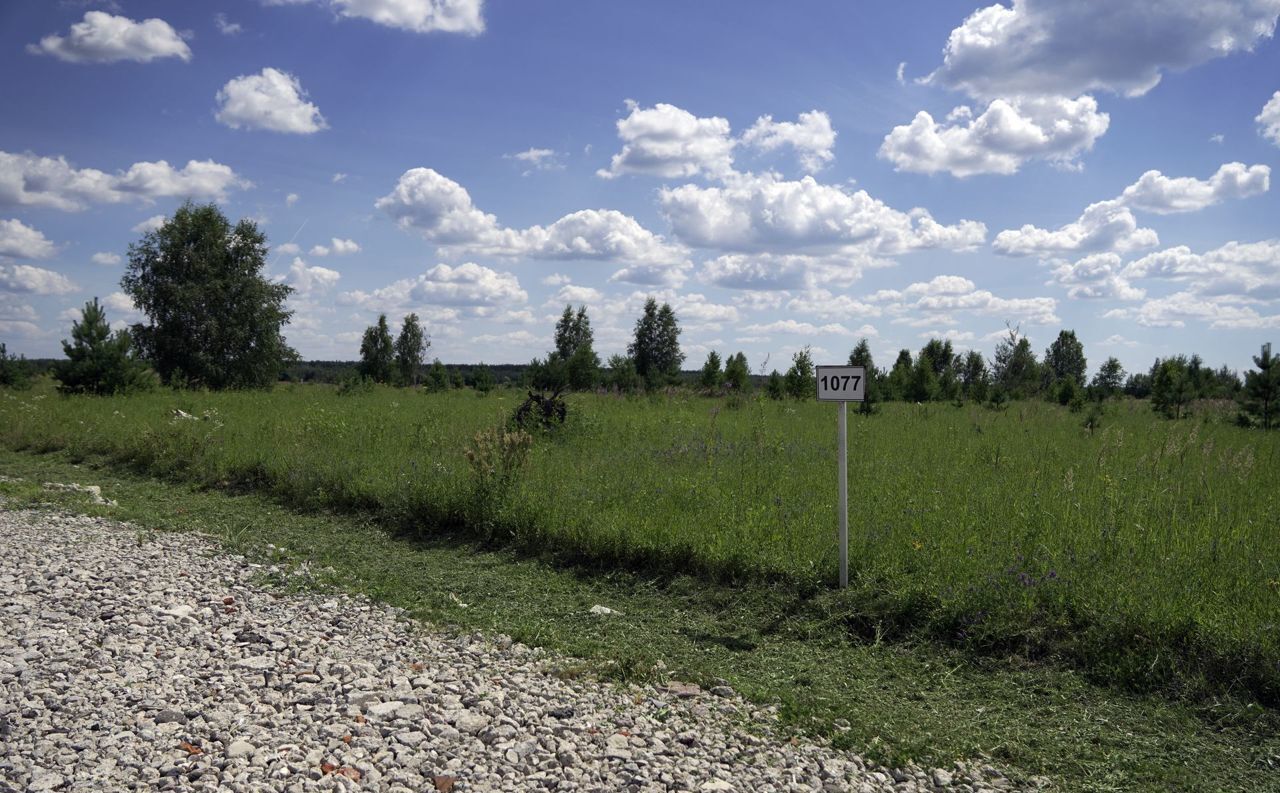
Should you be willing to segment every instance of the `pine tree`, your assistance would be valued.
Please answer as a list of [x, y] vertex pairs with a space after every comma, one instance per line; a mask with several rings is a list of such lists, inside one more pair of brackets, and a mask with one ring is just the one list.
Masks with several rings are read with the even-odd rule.
[[494, 378], [492, 372], [488, 366], [481, 362], [472, 373], [472, 386], [479, 394], [484, 395], [489, 393], [494, 387]]
[[786, 395], [786, 388], [783, 378], [775, 368], [769, 375], [766, 386], [766, 392], [769, 398], [776, 400], [782, 400]]
[[416, 313], [411, 313], [404, 318], [401, 330], [394, 343], [395, 363], [403, 385], [417, 386], [423, 360], [430, 343], [423, 331]]
[[1261, 354], [1252, 358], [1258, 371], [1246, 372], [1244, 389], [1248, 400], [1247, 407], [1249, 411], [1259, 416], [1264, 429], [1268, 429], [1277, 424], [1277, 410], [1280, 406], [1280, 359], [1272, 355], [1270, 342], [1262, 345]]
[[62, 341], [63, 350], [68, 360], [55, 363], [54, 376], [59, 382], [58, 391], [70, 394], [89, 394], [106, 395], [146, 390], [154, 386], [154, 376], [148, 369], [147, 365], [133, 354], [130, 335], [125, 329], [112, 333], [104, 311], [96, 298], [83, 306], [81, 320], [73, 323], [71, 331], [72, 341]]
[[989, 377], [985, 360], [977, 350], [970, 350], [965, 356], [960, 368], [960, 377], [963, 394], [968, 399], [979, 402], [986, 401], [989, 383]]
[[452, 383], [449, 374], [444, 364], [437, 358], [433, 362], [427, 373], [424, 383], [427, 390], [434, 392], [450, 390]]
[[385, 314], [380, 314], [376, 324], [367, 328], [363, 336], [360, 349], [361, 360], [359, 366], [361, 375], [382, 384], [391, 380], [395, 351]]
[[7, 387], [17, 389], [24, 389], [30, 386], [30, 380], [27, 365], [25, 359], [18, 356], [8, 354], [5, 344], [0, 341], [0, 387]]
[[910, 384], [913, 365], [912, 357], [910, 351], [906, 349], [901, 349], [898, 355], [888, 377], [888, 394], [887, 398], [897, 400], [906, 400]]
[[865, 384], [864, 401], [859, 404], [859, 412], [866, 414], [873, 413], [875, 404], [880, 398], [880, 383], [867, 338], [861, 338], [849, 355], [848, 362], [849, 366], [862, 366], [865, 371]]
[[1012, 399], [1021, 399], [1030, 396], [1035, 392], [1039, 379], [1039, 365], [1032, 350], [1028, 339], [1020, 334], [1017, 326], [1008, 329], [1007, 337], [997, 345], [991, 368], [994, 382], [998, 389]]
[[721, 359], [717, 352], [713, 350], [708, 353], [707, 358], [700, 372], [699, 383], [703, 389], [713, 392], [718, 391], [724, 380], [725, 375], [721, 368]]

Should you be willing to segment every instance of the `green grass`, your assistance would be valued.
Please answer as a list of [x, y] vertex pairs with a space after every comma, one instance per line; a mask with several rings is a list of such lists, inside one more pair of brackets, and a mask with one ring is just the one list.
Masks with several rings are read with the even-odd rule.
[[[7, 508], [53, 502], [60, 508], [133, 521], [143, 543], [154, 529], [206, 532], [231, 550], [280, 566], [271, 583], [280, 586], [319, 585], [370, 595], [407, 609], [415, 616], [452, 629], [499, 631], [585, 660], [559, 666], [559, 674], [588, 674], [617, 679], [647, 679], [656, 675], [706, 684], [720, 676], [753, 700], [778, 703], [783, 720], [799, 733], [823, 735], [890, 765], [912, 761], [939, 766], [960, 758], [992, 763], [1021, 777], [1046, 774], [1064, 791], [1177, 790], [1182, 791], [1275, 790], [1280, 763], [1280, 737], [1274, 712], [1227, 699], [1193, 705], [1159, 696], [1119, 692], [1057, 665], [978, 656], [931, 642], [858, 640], [840, 628], [843, 605], [830, 593], [798, 594], [792, 587], [759, 583], [717, 584], [689, 576], [665, 577], [555, 565], [508, 548], [496, 549], [460, 533], [413, 534], [385, 530], [366, 515], [289, 510], [273, 498], [159, 481], [124, 471], [74, 463], [66, 452], [38, 455], [0, 451], [0, 474], [26, 481], [0, 481]], [[94, 507], [81, 495], [44, 491], [44, 481], [99, 484], [118, 507]], [[587, 613], [598, 602], [622, 613], [604, 620]], [[306, 562], [316, 580], [293, 575]], [[832, 728], [837, 718], [849, 721], [848, 732]]]
[[[831, 630], [868, 641], [934, 640], [993, 658], [1045, 659], [1081, 670], [1096, 680], [1200, 701], [1224, 695], [1273, 706], [1280, 704], [1280, 501], [1280, 435], [1246, 431], [1215, 420], [1162, 421], [1140, 402], [1113, 405], [1096, 433], [1082, 429], [1082, 416], [1042, 403], [1017, 404], [998, 412], [971, 406], [893, 404], [874, 417], [850, 416], [851, 588], [835, 594], [835, 408], [814, 403], [753, 401], [741, 406], [695, 397], [624, 399], [586, 395], [570, 398], [570, 425], [556, 437], [540, 437], [510, 487], [479, 489], [463, 454], [475, 432], [501, 423], [519, 397], [510, 391], [479, 399], [472, 391], [432, 395], [390, 388], [346, 396], [331, 388], [294, 386], [267, 393], [158, 393], [126, 398], [65, 400], [42, 390], [0, 397], [0, 442], [12, 449], [65, 450], [74, 458], [99, 457], [172, 479], [263, 491], [295, 507], [362, 511], [419, 532], [461, 531], [498, 545], [603, 569], [773, 587], [823, 602]], [[175, 407], [202, 418], [193, 421], [170, 418]]]

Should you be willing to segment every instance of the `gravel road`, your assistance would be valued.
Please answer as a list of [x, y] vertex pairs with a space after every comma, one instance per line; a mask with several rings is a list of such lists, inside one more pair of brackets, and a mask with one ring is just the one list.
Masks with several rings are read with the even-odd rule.
[[396, 609], [334, 594], [282, 594], [253, 584], [261, 568], [193, 534], [164, 534], [145, 539], [129, 526], [99, 519], [31, 511], [0, 511], [0, 791], [82, 790], [387, 791], [732, 791], [993, 790], [1013, 787], [995, 771], [972, 768], [887, 770], [871, 767], [854, 754], [775, 737], [773, 713], [737, 699], [728, 689], [704, 692], [678, 686], [618, 686], [551, 675], [557, 660], [504, 637], [452, 636], [412, 622]]

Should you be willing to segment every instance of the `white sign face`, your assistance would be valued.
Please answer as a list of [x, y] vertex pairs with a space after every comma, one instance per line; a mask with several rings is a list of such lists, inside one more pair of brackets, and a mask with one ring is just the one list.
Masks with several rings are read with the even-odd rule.
[[847, 402], [851, 401], [858, 402], [865, 401], [866, 387], [865, 366], [817, 366], [816, 370], [817, 390], [817, 400], [822, 401]]

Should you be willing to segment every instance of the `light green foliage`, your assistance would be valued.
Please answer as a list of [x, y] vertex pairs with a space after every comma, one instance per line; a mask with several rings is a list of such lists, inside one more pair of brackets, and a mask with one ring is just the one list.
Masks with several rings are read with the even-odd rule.
[[1091, 386], [1100, 398], [1110, 398], [1120, 393], [1126, 378], [1126, 373], [1120, 361], [1113, 356], [1108, 358], [1102, 365], [1094, 376]]
[[992, 363], [992, 377], [995, 387], [1012, 399], [1020, 399], [1034, 396], [1037, 392], [1040, 379], [1040, 365], [1036, 360], [1028, 339], [1020, 334], [1018, 328], [1012, 327], [1005, 338], [998, 343], [995, 352], [995, 357]]
[[1196, 396], [1194, 381], [1188, 370], [1188, 359], [1180, 355], [1163, 360], [1157, 359], [1151, 374], [1151, 404], [1153, 409], [1167, 418], [1177, 419], [1182, 417], [1184, 411], [1188, 405]]
[[[1091, 435], [1078, 416], [1044, 402], [1013, 402], [1004, 411], [888, 403], [877, 416], [850, 424], [850, 478], [857, 497], [853, 528], [853, 587], [847, 605], [850, 623], [891, 636], [921, 634], [981, 649], [1054, 656], [1102, 679], [1181, 691], [1228, 688], [1280, 703], [1280, 634], [1273, 629], [1280, 602], [1280, 547], [1273, 538], [1280, 521], [1280, 434], [1252, 432], [1223, 423], [1157, 421], [1143, 402], [1116, 403]], [[554, 441], [537, 441], [507, 493], [499, 535], [516, 545], [602, 565], [665, 569], [724, 579], [747, 578], [781, 582], [798, 589], [829, 587], [835, 576], [835, 437], [832, 407], [815, 401], [755, 401], [738, 410], [710, 410], [705, 399], [624, 400], [587, 394], [569, 396], [569, 424]], [[476, 434], [516, 406], [518, 395], [500, 391], [485, 401], [453, 390], [405, 401], [403, 393], [384, 387], [342, 398], [329, 386], [305, 386], [267, 392], [155, 393], [93, 400], [45, 399], [39, 390], [0, 397], [0, 443], [16, 448], [100, 454], [156, 474], [212, 485], [251, 485], [299, 506], [378, 511], [421, 527], [465, 525], [474, 488], [464, 453]], [[219, 421], [174, 422], [174, 407], [196, 416], [215, 410]]]
[[1083, 346], [1073, 330], [1061, 330], [1053, 343], [1046, 349], [1043, 367], [1043, 376], [1048, 386], [1068, 379], [1077, 387], [1082, 389], [1086, 381], [1087, 361], [1084, 354]]
[[62, 345], [66, 360], [57, 362], [54, 367], [54, 376], [62, 393], [103, 395], [148, 390], [156, 385], [155, 376], [144, 363], [134, 356], [128, 331], [111, 332], [105, 313], [95, 297], [83, 307], [80, 321], [73, 322], [70, 342], [63, 340]]
[[815, 370], [810, 349], [808, 345], [794, 354], [792, 366], [788, 370], [784, 378], [786, 394], [795, 399], [814, 399], [816, 392]]
[[361, 375], [378, 383], [387, 383], [391, 379], [396, 352], [385, 314], [380, 314], [376, 323], [365, 330], [361, 343], [359, 369]]
[[743, 352], [739, 352], [726, 359], [724, 370], [724, 383], [737, 394], [745, 394], [750, 393], [752, 386], [747, 358]]
[[1277, 425], [1276, 416], [1277, 410], [1280, 406], [1280, 359], [1272, 355], [1270, 342], [1262, 346], [1260, 355], [1252, 357], [1257, 371], [1246, 372], [1245, 379], [1246, 408], [1253, 414], [1257, 416], [1263, 429], [1269, 429]]
[[423, 332], [417, 313], [411, 313], [404, 318], [401, 330], [394, 343], [395, 364], [402, 385], [417, 386], [423, 360], [430, 343]]
[[637, 373], [648, 389], [663, 387], [673, 382], [678, 376], [685, 357], [679, 346], [680, 330], [676, 316], [670, 305], [665, 302], [660, 308], [653, 297], [646, 300], [641, 317], [637, 319], [633, 340], [628, 347], [628, 355], [633, 359]]
[[614, 354], [608, 361], [608, 375], [607, 380], [609, 387], [621, 393], [634, 393], [639, 387], [641, 383], [632, 357]]
[[566, 386], [573, 390], [583, 391], [594, 388], [599, 378], [599, 358], [593, 348], [593, 333], [585, 305], [580, 305], [575, 313], [571, 305], [567, 305], [556, 326], [555, 333], [555, 349], [544, 364], [546, 377], [554, 381], [540, 387], [552, 389]]
[[158, 230], [146, 232], [139, 242], [129, 245], [129, 263], [120, 285], [148, 321], [131, 327], [131, 339], [141, 357], [150, 363], [166, 384], [216, 389], [269, 387], [277, 381], [284, 364], [297, 358], [296, 352], [287, 345], [281, 331], [293, 313], [283, 307], [293, 288], [265, 278], [267, 240], [252, 220], [243, 219], [233, 226], [215, 204], [195, 205], [187, 201]]
[[719, 354], [713, 350], [709, 354], [700, 372], [699, 385], [705, 390], [711, 392], [718, 391], [725, 378], [724, 372], [721, 367], [721, 360]]
[[424, 384], [427, 390], [434, 392], [446, 391], [451, 388], [452, 382], [448, 371], [442, 362], [437, 358], [433, 362], [428, 371]]

